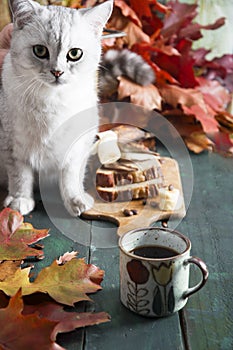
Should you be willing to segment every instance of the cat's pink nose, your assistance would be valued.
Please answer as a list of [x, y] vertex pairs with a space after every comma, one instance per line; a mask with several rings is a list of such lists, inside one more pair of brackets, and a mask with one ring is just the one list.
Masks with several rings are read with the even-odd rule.
[[54, 70], [49, 71], [52, 73], [50, 74], [52, 74], [56, 77], [54, 78], [59, 78], [64, 72], [65, 71]]

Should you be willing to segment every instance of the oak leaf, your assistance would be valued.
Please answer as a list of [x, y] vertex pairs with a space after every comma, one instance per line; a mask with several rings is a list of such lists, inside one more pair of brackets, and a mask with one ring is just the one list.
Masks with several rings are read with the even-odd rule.
[[215, 113], [211, 108], [211, 107], [206, 104], [204, 99], [202, 93], [196, 89], [185, 89], [178, 86], [172, 85], [167, 85], [166, 87], [160, 88], [160, 92], [163, 99], [168, 103], [175, 108], [178, 106], [180, 106], [185, 114], [190, 115], [194, 115], [197, 120], [201, 123], [204, 131], [207, 132], [214, 132], [218, 131], [218, 123], [214, 117]]
[[124, 77], [118, 77], [119, 83], [118, 92], [118, 96], [119, 100], [121, 100], [127, 97], [130, 97], [131, 102], [135, 104], [143, 107], [149, 110], [157, 109], [160, 110], [161, 108], [161, 103], [162, 99], [157, 87], [152, 84], [146, 86], [142, 86], [135, 83]]
[[45, 293], [58, 302], [63, 304], [72, 306], [77, 302], [84, 300], [90, 300], [86, 293], [93, 293], [101, 289], [100, 283], [102, 283], [104, 272], [94, 265], [85, 263], [84, 259], [78, 259], [74, 258], [60, 265], [55, 261], [49, 266], [41, 270], [33, 282], [30, 282], [29, 277], [31, 268], [19, 269], [15, 272], [15, 274], [5, 278], [4, 281], [0, 282], [0, 290], [4, 291], [9, 296], [13, 296], [21, 287], [23, 296], [28, 295], [38, 292]]
[[203, 152], [203, 150], [213, 150], [214, 146], [213, 142], [206, 136], [204, 132], [193, 132], [188, 136], [184, 137], [185, 142], [189, 149], [195, 153], [197, 154]]
[[126, 17], [132, 21], [133, 22], [140, 27], [142, 27], [142, 24], [140, 20], [135, 12], [131, 7], [127, 5], [125, 1], [119, 0], [115, 0], [114, 3], [115, 6], [120, 9], [121, 13], [124, 17]]
[[72, 331], [77, 328], [94, 325], [100, 324], [101, 323], [110, 321], [110, 317], [107, 313], [103, 312], [96, 313], [88, 312], [84, 312], [80, 313], [76, 312], [66, 312], [62, 306], [55, 303], [48, 302], [37, 305], [25, 305], [23, 312], [24, 315], [32, 314], [36, 313], [41, 318], [45, 318], [51, 321], [58, 322], [54, 329], [51, 335], [51, 339], [55, 341], [58, 333], [63, 333]]
[[57, 344], [51, 339], [51, 335], [54, 329], [58, 322], [48, 320], [44, 318], [40, 318], [37, 314], [26, 315], [22, 315], [23, 307], [23, 302], [21, 296], [21, 291], [18, 291], [15, 296], [11, 298], [7, 307], [0, 310], [0, 326], [1, 330], [0, 335], [0, 349], [19, 350], [23, 350], [27, 349], [36, 350], [40, 349], [55, 350], [65, 350]]
[[150, 6], [148, 2], [143, 0], [129, 0], [131, 6], [134, 11], [138, 14], [140, 18], [147, 17], [152, 17], [152, 14]]
[[43, 257], [43, 250], [38, 250], [28, 246], [48, 236], [48, 229], [39, 230], [35, 229], [30, 223], [23, 223], [23, 216], [19, 213], [9, 208], [6, 208], [0, 212], [0, 260], [21, 260], [26, 258], [30, 256], [34, 256], [39, 258]]

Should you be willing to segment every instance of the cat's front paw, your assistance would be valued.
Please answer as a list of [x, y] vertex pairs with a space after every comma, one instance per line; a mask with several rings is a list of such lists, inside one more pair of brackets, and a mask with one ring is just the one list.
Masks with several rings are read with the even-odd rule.
[[8, 195], [10, 196], [7, 196], [4, 202], [4, 206], [6, 207], [10, 207], [10, 208], [19, 212], [23, 215], [25, 215], [29, 214], [33, 210], [35, 206], [35, 202], [32, 198], [20, 197], [15, 197]]
[[93, 207], [94, 201], [94, 200], [89, 194], [85, 193], [80, 196], [76, 196], [67, 200], [64, 200], [64, 204], [66, 208], [70, 215], [74, 216], [74, 217], [82, 215], [81, 214], [81, 213]]

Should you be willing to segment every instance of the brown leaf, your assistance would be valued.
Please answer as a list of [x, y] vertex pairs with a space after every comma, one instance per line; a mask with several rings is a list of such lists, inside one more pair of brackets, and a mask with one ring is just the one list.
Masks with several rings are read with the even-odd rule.
[[110, 321], [110, 317], [107, 313], [103, 312], [96, 313], [86, 312], [82, 313], [72, 312], [66, 312], [62, 306], [54, 303], [44, 303], [37, 305], [25, 305], [23, 312], [24, 315], [32, 314], [36, 313], [40, 318], [45, 318], [48, 320], [57, 322], [57, 325], [55, 327], [51, 336], [51, 339], [55, 341], [58, 333], [63, 333], [72, 331], [77, 328], [94, 325]]
[[[136, 21], [133, 21], [128, 18], [130, 17], [125, 17], [121, 11], [118, 7], [116, 7], [113, 12], [113, 14], [109, 22], [107, 27], [111, 29], [122, 31], [126, 33], [126, 37], [116, 39], [115, 42], [117, 47], [120, 48], [126, 47], [130, 48], [136, 43], [141, 42], [145, 42], [149, 43], [150, 42], [150, 38], [141, 28], [140, 23], [136, 23]], [[120, 3], [125, 3], [122, 1], [120, 1]]]
[[193, 132], [190, 136], [186, 136], [184, 139], [187, 146], [190, 150], [197, 154], [202, 152], [205, 150], [213, 150], [214, 145], [212, 141], [202, 132]]
[[118, 77], [119, 83], [118, 92], [118, 96], [119, 100], [121, 100], [127, 97], [130, 97], [130, 101], [135, 104], [143, 107], [149, 110], [157, 109], [160, 110], [161, 108], [161, 99], [162, 101], [160, 94], [158, 90], [155, 86], [151, 84], [146, 86], [141, 86], [133, 82], [126, 78], [122, 77]]
[[23, 350], [27, 349], [34, 350], [42, 349], [55, 350], [65, 350], [57, 344], [51, 339], [51, 335], [54, 329], [58, 322], [51, 321], [44, 318], [40, 318], [37, 314], [31, 315], [22, 315], [23, 307], [23, 302], [21, 296], [21, 290], [16, 295], [11, 298], [9, 303], [7, 307], [0, 310], [0, 326], [1, 330], [0, 335], [0, 346], [2, 349], [17, 350]]
[[229, 113], [225, 111], [220, 111], [222, 112], [218, 112], [215, 117], [220, 124], [224, 127], [230, 130], [231, 131], [233, 131], [233, 116]]
[[48, 236], [48, 231], [50, 231], [46, 229], [40, 230], [34, 229], [32, 225], [28, 223], [23, 223], [23, 219], [22, 215], [15, 211], [9, 208], [5, 208], [4, 210], [0, 212], [0, 260], [21, 260], [29, 256], [43, 257], [43, 251], [28, 247], [28, 245], [35, 243], [39, 240], [44, 238]]

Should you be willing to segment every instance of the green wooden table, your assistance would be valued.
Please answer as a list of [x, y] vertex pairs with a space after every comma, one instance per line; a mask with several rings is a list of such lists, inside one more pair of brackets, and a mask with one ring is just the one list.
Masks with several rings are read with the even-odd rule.
[[[75, 250], [79, 251], [81, 257], [105, 270], [105, 277], [102, 284], [103, 290], [93, 295], [94, 303], [88, 303], [84, 305], [86, 310], [105, 311], [111, 315], [111, 322], [78, 330], [59, 336], [58, 341], [62, 346], [69, 350], [109, 350], [113, 349], [128, 350], [171, 350], [175, 349], [212, 350], [218, 349], [225, 350], [233, 349], [233, 274], [232, 270], [233, 260], [233, 246], [232, 242], [233, 230], [233, 161], [215, 154], [204, 153], [198, 156], [191, 155], [194, 174], [194, 188], [190, 205], [186, 217], [181, 221], [176, 229], [188, 236], [192, 242], [192, 254], [201, 257], [207, 264], [210, 272], [209, 279], [205, 287], [190, 298], [185, 308], [180, 313], [170, 317], [161, 319], [148, 319], [135, 315], [122, 306], [119, 299], [119, 252], [117, 245], [116, 229], [112, 223], [79, 221], [79, 231], [87, 242], [79, 243], [78, 237], [76, 242], [63, 235], [52, 223], [43, 208], [41, 201], [38, 201], [37, 206], [31, 217], [26, 217], [25, 221], [31, 221], [36, 228], [51, 228], [50, 237], [46, 238], [45, 251], [45, 259], [37, 264], [37, 269], [49, 264], [60, 255], [67, 251]], [[109, 241], [109, 247], [101, 248], [97, 241], [104, 231], [105, 236], [104, 240]], [[194, 268], [191, 275], [194, 284], [199, 278], [199, 272]], [[176, 222], [169, 222], [170, 227], [174, 226]], [[181, 173], [186, 170], [181, 168]]]

